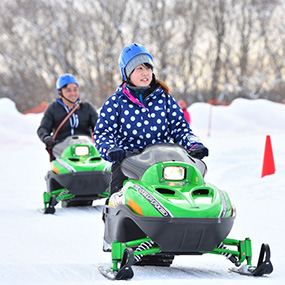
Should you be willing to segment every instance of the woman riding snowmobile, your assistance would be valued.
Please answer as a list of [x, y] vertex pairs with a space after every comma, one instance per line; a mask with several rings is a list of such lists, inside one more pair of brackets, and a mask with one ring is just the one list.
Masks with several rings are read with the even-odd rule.
[[123, 182], [128, 178], [120, 171], [120, 164], [125, 156], [125, 151], [141, 150], [151, 144], [174, 142], [193, 152], [193, 156], [200, 159], [208, 155], [208, 150], [193, 133], [184, 117], [183, 112], [175, 100], [169, 93], [169, 87], [163, 82], [156, 79], [153, 70], [153, 58], [144, 46], [136, 43], [134, 43], [124, 48], [119, 59], [119, 66], [123, 81], [117, 89], [114, 95], [109, 98], [104, 104], [95, 128], [94, 135], [95, 144], [102, 158], [113, 163], [112, 168], [112, 178], [110, 186], [110, 193], [112, 194], [118, 191], [122, 188]]

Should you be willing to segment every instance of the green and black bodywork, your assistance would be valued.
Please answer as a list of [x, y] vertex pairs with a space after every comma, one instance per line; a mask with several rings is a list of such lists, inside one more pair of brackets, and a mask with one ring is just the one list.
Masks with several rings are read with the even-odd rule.
[[51, 162], [51, 170], [47, 172], [46, 178], [47, 190], [44, 194], [44, 212], [52, 214], [55, 212], [55, 205], [61, 201], [63, 207], [78, 206], [88, 206], [92, 205], [93, 200], [109, 197], [109, 193], [108, 190], [111, 174], [110, 168], [111, 164], [101, 158], [95, 147], [92, 138], [85, 136], [70, 136], [61, 143], [57, 144], [53, 149], [53, 155], [57, 158]]
[[[145, 148], [142, 153], [128, 157], [121, 164], [122, 171], [128, 178], [124, 183], [123, 189], [110, 197], [109, 204], [104, 207], [105, 228], [104, 237], [105, 244], [111, 244], [112, 259], [113, 267], [106, 269], [99, 267], [101, 273], [111, 279], [129, 279], [133, 277], [132, 265], [147, 265], [170, 266], [176, 255], [199, 255], [210, 253], [225, 256], [239, 268], [236, 272], [258, 276], [271, 273], [273, 269], [270, 260], [270, 250], [268, 245], [263, 245], [257, 267], [251, 265], [252, 256], [250, 239], [236, 240], [227, 238], [232, 228], [235, 218], [235, 209], [231, 202], [227, 193], [204, 181], [204, 176], [207, 170], [205, 163], [200, 160], [191, 157], [183, 147], [173, 144], [156, 144]], [[243, 261], [246, 265], [242, 266]]]

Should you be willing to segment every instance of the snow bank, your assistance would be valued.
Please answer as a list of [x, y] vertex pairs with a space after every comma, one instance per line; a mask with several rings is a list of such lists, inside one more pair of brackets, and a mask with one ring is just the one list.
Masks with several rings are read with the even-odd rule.
[[246, 134], [264, 134], [262, 135], [285, 132], [285, 104], [277, 103], [262, 99], [256, 100], [236, 99], [228, 106], [213, 106], [209, 104], [201, 103], [195, 103], [188, 108], [192, 119], [191, 128], [195, 131], [202, 135], [229, 135], [237, 133]]
[[[135, 277], [130, 281], [118, 281], [118, 284], [160, 284], [166, 285], [206, 284], [218, 285], [223, 284], [284, 284], [285, 278], [283, 265], [285, 248], [283, 234], [285, 219], [284, 211], [285, 191], [284, 187], [285, 157], [284, 143], [285, 139], [285, 105], [274, 103], [264, 100], [251, 101], [237, 98], [230, 106], [212, 106], [200, 103], [193, 104], [189, 109], [191, 113], [193, 131], [200, 136], [202, 141], [210, 149], [210, 156], [204, 159], [208, 166], [206, 180], [227, 191], [237, 210], [237, 217], [229, 237], [238, 239], [251, 238], [253, 245], [253, 264], [257, 263], [259, 250], [262, 243], [267, 242], [271, 247], [274, 270], [272, 275], [260, 278], [251, 278], [227, 272], [232, 265], [224, 257], [211, 255], [195, 256], [176, 256], [171, 268], [145, 267], [134, 267]], [[102, 211], [105, 200], [98, 200], [93, 207], [62, 209], [59, 204], [55, 215], [44, 215], [37, 210], [43, 207], [42, 194], [46, 189], [44, 177], [49, 168], [48, 155], [36, 134], [42, 115], [24, 115], [19, 113], [11, 100], [2, 97], [0, 101], [0, 171], [1, 175], [0, 208], [1, 247], [0, 254], [0, 284], [41, 284], [117, 284], [107, 280], [98, 272], [97, 267], [102, 264], [111, 265], [111, 254], [102, 252], [102, 243], [104, 228], [102, 220]], [[261, 178], [261, 172], [266, 134], [271, 134], [276, 170], [275, 174]], [[212, 114], [211, 136], [207, 136], [210, 110]]]

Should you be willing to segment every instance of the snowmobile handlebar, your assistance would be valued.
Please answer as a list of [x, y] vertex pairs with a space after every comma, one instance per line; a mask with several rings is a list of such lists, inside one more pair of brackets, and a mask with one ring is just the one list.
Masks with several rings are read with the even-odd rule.
[[[194, 158], [201, 159], [205, 156], [209, 155], [205, 153], [205, 149], [208, 151], [204, 146], [197, 145], [192, 149], [185, 150], [189, 156]], [[142, 149], [142, 150], [135, 148], [137, 149], [130, 150], [126, 150], [125, 153], [124, 158], [128, 158], [134, 155], [137, 155], [143, 152], [146, 149]]]
[[135, 149], [131, 151], [127, 150], [125, 152], [125, 158], [128, 158], [134, 155], [140, 154], [142, 151], [143, 150], [140, 151], [139, 149]]

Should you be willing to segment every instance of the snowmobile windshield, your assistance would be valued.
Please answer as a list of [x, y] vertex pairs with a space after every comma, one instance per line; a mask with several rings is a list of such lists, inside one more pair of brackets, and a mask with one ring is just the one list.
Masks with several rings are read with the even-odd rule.
[[61, 156], [64, 150], [68, 147], [72, 145], [79, 144], [91, 144], [93, 145], [94, 143], [91, 137], [85, 136], [69, 136], [62, 142], [55, 145], [53, 149], [53, 154], [56, 158]]
[[201, 173], [204, 176], [206, 172], [206, 166], [204, 162], [200, 160], [190, 157], [186, 150], [182, 147], [178, 145], [169, 143], [165, 144], [157, 144], [151, 145], [145, 148], [142, 153], [128, 157], [124, 159], [121, 165], [122, 172], [128, 177], [132, 179], [141, 179], [143, 174], [150, 166], [161, 162], [172, 161], [183, 162], [195, 166]]

